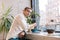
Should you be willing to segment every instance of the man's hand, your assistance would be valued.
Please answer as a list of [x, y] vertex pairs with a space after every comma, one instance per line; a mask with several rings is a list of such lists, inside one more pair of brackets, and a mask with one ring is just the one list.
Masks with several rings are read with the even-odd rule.
[[21, 38], [24, 37], [25, 33], [26, 32], [21, 32], [17, 35]]
[[30, 28], [33, 29], [38, 25], [35, 23], [34, 23], [30, 25]]
[[28, 28], [28, 32], [31, 32], [31, 29], [34, 29], [37, 25], [38, 24], [35, 23], [31, 24], [29, 30]]
[[35, 23], [33, 23], [33, 26], [36, 27], [38, 25]]

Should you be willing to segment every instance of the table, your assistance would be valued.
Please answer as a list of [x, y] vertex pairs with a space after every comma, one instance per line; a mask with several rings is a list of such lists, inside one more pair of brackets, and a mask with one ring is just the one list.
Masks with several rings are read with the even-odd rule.
[[60, 40], [60, 33], [57, 33], [49, 34], [46, 32], [34, 33], [30, 32], [32, 33], [27, 33], [27, 38], [31, 39], [32, 40]]

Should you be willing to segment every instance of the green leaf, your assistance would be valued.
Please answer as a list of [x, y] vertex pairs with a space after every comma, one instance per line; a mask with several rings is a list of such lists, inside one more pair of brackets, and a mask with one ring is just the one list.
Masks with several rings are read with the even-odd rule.
[[1, 22], [0, 27], [0, 32], [4, 31], [3, 30], [4, 22]]
[[2, 1], [2, 8], [4, 11], [4, 3]]
[[9, 31], [11, 24], [11, 23], [7, 18], [5, 21], [5, 27], [8, 29], [5, 29]]
[[11, 16], [13, 19], [15, 18], [11, 15]]
[[6, 11], [4, 15], [3, 16], [5, 20], [9, 14], [12, 10], [11, 11], [11, 7], [9, 7]]
[[3, 27], [0, 26], [0, 32], [2, 32], [3, 31]]

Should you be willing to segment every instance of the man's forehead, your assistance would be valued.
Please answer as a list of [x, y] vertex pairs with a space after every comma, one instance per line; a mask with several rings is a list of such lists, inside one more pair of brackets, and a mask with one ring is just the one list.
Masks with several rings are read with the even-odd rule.
[[32, 12], [32, 9], [28, 9], [27, 11]]

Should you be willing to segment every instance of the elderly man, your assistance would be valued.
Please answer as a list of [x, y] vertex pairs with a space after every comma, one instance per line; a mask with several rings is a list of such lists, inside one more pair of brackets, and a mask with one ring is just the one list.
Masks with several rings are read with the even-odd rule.
[[[8, 33], [7, 36], [6, 40], [15, 40], [19, 40], [24, 37], [25, 33], [26, 32], [30, 29], [35, 27], [36, 25], [36, 23], [34, 23], [30, 25], [27, 23], [27, 21], [26, 16], [27, 18], [30, 14], [30, 12], [32, 12], [31, 8], [27, 7], [22, 11], [24, 12], [16, 16], [14, 20]], [[25, 32], [24, 33], [24, 31], [25, 31]], [[18, 38], [19, 38], [20, 39], [18, 39]]]

